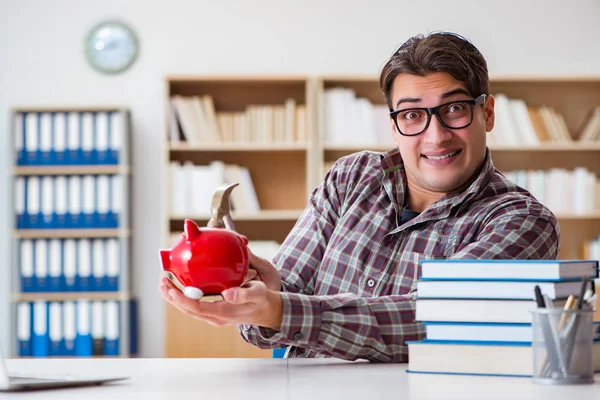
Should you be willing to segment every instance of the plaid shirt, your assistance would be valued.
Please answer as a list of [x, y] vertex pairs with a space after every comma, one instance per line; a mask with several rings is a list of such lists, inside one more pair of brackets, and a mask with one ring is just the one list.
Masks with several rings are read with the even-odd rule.
[[286, 239], [274, 261], [282, 276], [283, 317], [280, 331], [255, 326], [241, 325], [240, 330], [245, 340], [262, 348], [290, 346], [287, 357], [333, 357], [352, 360], [362, 358], [377, 362], [407, 362], [408, 350], [405, 341], [424, 339], [424, 328], [415, 318], [416, 281], [420, 275], [419, 261], [426, 259], [554, 259], [558, 257], [559, 227], [555, 216], [526, 191], [505, 178], [493, 165], [489, 149], [482, 170], [466, 191], [445, 196], [414, 218], [399, 226], [405, 199], [406, 177], [400, 153], [396, 148], [385, 153], [363, 152], [340, 158], [326, 175], [323, 183], [312, 193], [309, 204]]

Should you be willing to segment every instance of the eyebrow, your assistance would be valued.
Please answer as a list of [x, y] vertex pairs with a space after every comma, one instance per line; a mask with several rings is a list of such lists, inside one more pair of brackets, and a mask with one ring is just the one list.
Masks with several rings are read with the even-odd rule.
[[[452, 90], [448, 92], [446, 92], [441, 95], [441, 98], [444, 99], [451, 97], [458, 94], [463, 94], [469, 96], [469, 94], [466, 89], [461, 88], [457, 88]], [[396, 108], [397, 110], [401, 103], [417, 103], [423, 100], [420, 98], [400, 98], [396, 104]]]

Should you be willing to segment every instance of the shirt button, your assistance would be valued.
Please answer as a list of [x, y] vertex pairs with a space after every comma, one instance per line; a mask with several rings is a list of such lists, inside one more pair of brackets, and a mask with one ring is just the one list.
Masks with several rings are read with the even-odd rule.
[[293, 337], [295, 339], [293, 340], [298, 340], [298, 341], [302, 339], [303, 339], [304, 335], [300, 332], [296, 332]]
[[373, 279], [369, 279], [367, 282], [367, 286], [371, 288], [375, 286], [375, 280]]

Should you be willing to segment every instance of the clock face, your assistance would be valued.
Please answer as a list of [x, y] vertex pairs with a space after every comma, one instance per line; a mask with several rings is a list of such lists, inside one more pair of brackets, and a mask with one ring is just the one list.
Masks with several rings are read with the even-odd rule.
[[105, 73], [114, 74], [124, 71], [132, 65], [137, 58], [138, 50], [138, 41], [134, 32], [127, 26], [119, 22], [105, 22], [98, 25], [91, 30], [87, 38], [85, 46], [86, 53], [88, 60], [93, 67], [98, 70]]

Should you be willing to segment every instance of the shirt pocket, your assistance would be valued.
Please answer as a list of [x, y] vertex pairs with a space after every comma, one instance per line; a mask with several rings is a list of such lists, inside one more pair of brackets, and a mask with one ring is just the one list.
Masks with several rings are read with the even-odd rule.
[[398, 261], [394, 263], [394, 270], [390, 271], [391, 281], [392, 284], [387, 294], [407, 294], [416, 293], [417, 282], [421, 274], [420, 262], [426, 260], [435, 260], [446, 259], [445, 256], [426, 254], [413, 251], [404, 251], [399, 253], [397, 259]]

